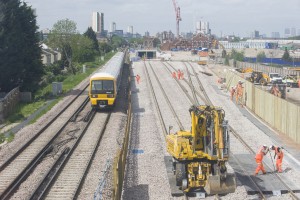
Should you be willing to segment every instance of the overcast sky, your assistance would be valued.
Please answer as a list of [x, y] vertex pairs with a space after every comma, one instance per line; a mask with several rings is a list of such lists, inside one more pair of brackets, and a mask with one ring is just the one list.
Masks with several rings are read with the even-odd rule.
[[[300, 29], [300, 0], [176, 0], [181, 9], [181, 14], [182, 20], [180, 23], [180, 32], [195, 32], [195, 21], [209, 21], [212, 33], [218, 36], [232, 34], [240, 36], [250, 36], [251, 32], [257, 30], [262, 34], [266, 34], [271, 37], [271, 32], [279, 32], [282, 37], [285, 29], [295, 27], [297, 31]], [[144, 35], [145, 31], [149, 31], [151, 35], [164, 31], [171, 31], [176, 34], [176, 26], [175, 13], [172, 0], [76, 0], [23, 0], [36, 9], [37, 21], [40, 29], [52, 28], [53, 24], [59, 20], [68, 18], [76, 22], [78, 30], [82, 33], [91, 25], [92, 12], [95, 11], [104, 13], [105, 30], [109, 30], [111, 22], [115, 22], [118, 29], [127, 31], [127, 26], [133, 26], [134, 31]]]

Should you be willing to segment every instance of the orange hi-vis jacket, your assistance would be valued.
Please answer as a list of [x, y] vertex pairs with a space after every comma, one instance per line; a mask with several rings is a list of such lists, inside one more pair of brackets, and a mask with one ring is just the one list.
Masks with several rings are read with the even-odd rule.
[[258, 151], [255, 157], [256, 160], [258, 161], [262, 161], [264, 156], [264, 154], [265, 156], [268, 150], [268, 148], [266, 148], [266, 149], [262, 146]]
[[279, 152], [278, 149], [278, 147], [275, 147], [275, 152], [277, 156], [277, 160], [282, 160], [284, 155], [283, 156], [283, 152], [281, 148]]

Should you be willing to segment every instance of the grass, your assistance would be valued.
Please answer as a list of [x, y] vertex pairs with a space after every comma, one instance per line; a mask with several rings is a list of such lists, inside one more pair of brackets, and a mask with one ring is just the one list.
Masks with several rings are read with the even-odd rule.
[[[52, 108], [62, 97], [59, 96], [55, 97], [51, 96], [52, 90], [52, 84], [50, 84], [40, 89], [34, 94], [35, 98], [35, 101], [30, 103], [19, 103], [14, 110], [13, 114], [9, 115], [6, 121], [6, 124], [14, 123], [19, 122], [23, 120], [32, 114], [47, 103], [48, 100], [55, 98], [55, 100], [48, 106], [29, 123], [35, 122], [36, 120]], [[100, 61], [97, 57], [95, 62], [89, 62], [85, 63], [81, 64], [81, 66], [84, 64], [87, 66], [86, 73], [78, 73], [74, 75], [69, 75], [63, 82], [63, 93], [66, 93], [72, 89], [97, 69], [101, 65], [107, 62], [115, 53], [110, 53], [106, 54], [104, 61]], [[2, 137], [1, 135], [0, 141]]]

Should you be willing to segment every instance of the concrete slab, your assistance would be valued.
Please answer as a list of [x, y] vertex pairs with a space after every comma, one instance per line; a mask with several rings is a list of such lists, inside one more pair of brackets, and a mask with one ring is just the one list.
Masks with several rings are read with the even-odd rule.
[[185, 194], [181, 191], [183, 190], [180, 190], [178, 186], [176, 186], [176, 180], [175, 176], [173, 172], [172, 165], [172, 157], [170, 156], [165, 156], [164, 159], [165, 164], [167, 172], [169, 182], [171, 190], [171, 195], [177, 197], [182, 196]]
[[[275, 194], [279, 192], [282, 193], [286, 193], [288, 192], [287, 188], [283, 185], [274, 173], [273, 169], [268, 169], [265, 164], [266, 172], [268, 173], [264, 175], [260, 173], [258, 176], [253, 176], [255, 170], [257, 166], [254, 159], [254, 155], [250, 154], [239, 154], [230, 157], [229, 163], [234, 170], [237, 178], [237, 185], [243, 185], [250, 195], [258, 192], [257, 184], [261, 190], [262, 190], [264, 194]], [[285, 183], [295, 192], [299, 192], [300, 186], [295, 185], [287, 179], [284, 179], [283, 173], [279, 175], [283, 178]], [[267, 160], [266, 164], [269, 166], [272, 166], [272, 162]], [[254, 179], [252, 181], [249, 176], [250, 176]], [[255, 185], [254, 180], [257, 185]]]

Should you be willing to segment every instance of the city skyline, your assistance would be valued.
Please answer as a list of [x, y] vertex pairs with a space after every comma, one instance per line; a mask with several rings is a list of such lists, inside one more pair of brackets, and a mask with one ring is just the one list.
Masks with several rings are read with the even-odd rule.
[[[181, 9], [181, 14], [182, 20], [180, 23], [180, 32], [196, 32], [196, 22], [201, 21], [209, 22], [209, 26], [212, 34], [219, 36], [223, 35], [234, 35], [242, 37], [249, 37], [254, 30], [259, 30], [260, 33], [265, 34], [270, 37], [273, 32], [279, 32], [281, 36], [284, 36], [284, 28], [296, 28], [297, 35], [299, 27], [298, 22], [300, 18], [298, 12], [300, 5], [300, 1], [294, 0], [283, 1], [277, 0], [272, 1], [262, 0], [243, 1], [241, 0], [217, 0], [213, 2], [201, 2], [194, 0], [178, 0], [177, 2]], [[91, 13], [95, 11], [105, 14], [104, 30], [110, 30], [110, 23], [115, 22], [120, 30], [126, 31], [128, 26], [134, 26], [134, 32], [142, 33], [149, 31], [151, 35], [164, 31], [171, 31], [175, 33], [176, 29], [175, 13], [171, 0], [153, 1], [152, 2], [146, 1], [129, 0], [125, 2], [118, 0], [114, 0], [102, 2], [91, 0], [85, 2], [65, 0], [66, 1], [51, 0], [53, 1], [46, 0], [42, 2], [37, 0], [27, 0], [26, 2], [36, 10], [37, 16], [37, 21], [40, 29], [52, 28], [53, 24], [59, 20], [67, 18], [76, 22], [78, 30], [82, 33], [91, 25]], [[283, 7], [289, 9], [283, 11]]]

